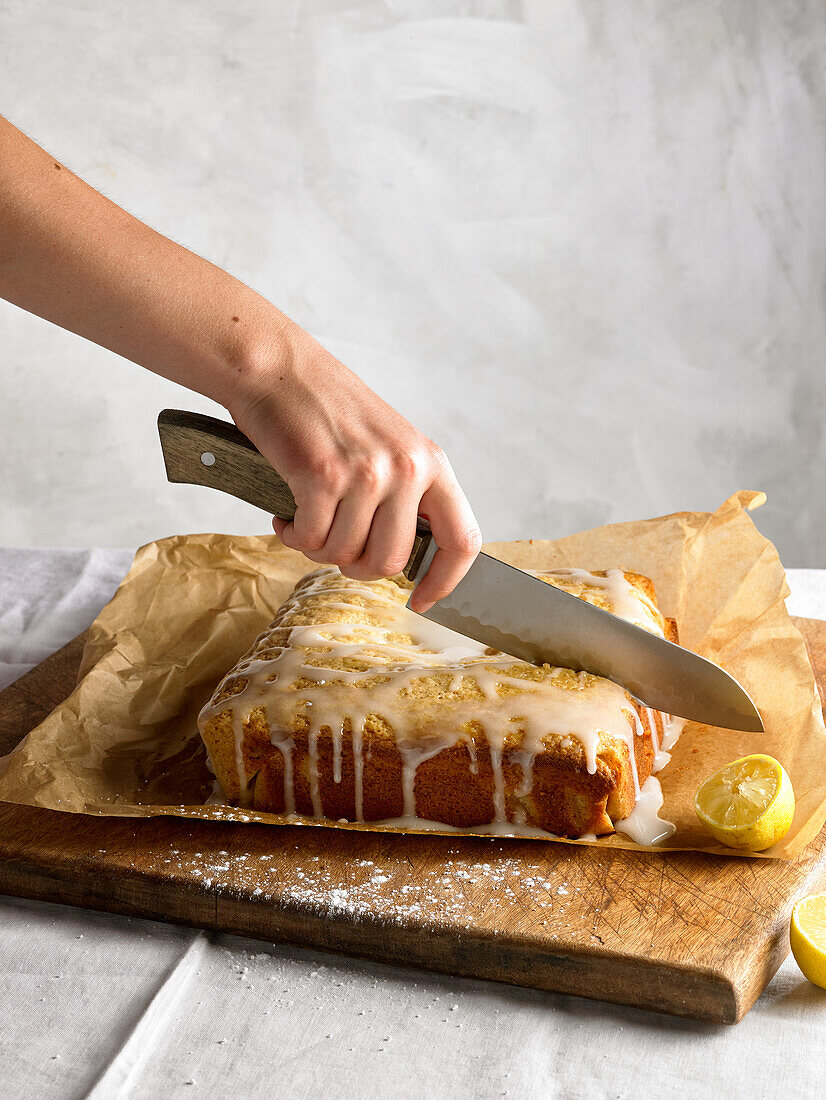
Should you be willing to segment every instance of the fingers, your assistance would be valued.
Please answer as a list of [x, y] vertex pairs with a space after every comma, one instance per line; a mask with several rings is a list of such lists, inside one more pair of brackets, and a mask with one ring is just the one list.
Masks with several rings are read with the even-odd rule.
[[362, 559], [377, 509], [390, 480], [389, 476], [377, 468], [369, 469], [364, 468], [351, 481], [342, 494], [326, 491], [295, 493], [298, 506], [292, 525], [273, 520], [274, 529], [281, 527], [280, 536], [285, 544], [300, 551], [312, 560], [320, 563], [335, 564], [344, 570]]
[[423, 612], [452, 591], [469, 569], [481, 546], [481, 535], [475, 517], [443, 451], [431, 444], [413, 449], [387, 451], [362, 459], [348, 470], [340, 468], [334, 479], [307, 472], [305, 484], [294, 487], [297, 509], [291, 524], [275, 517], [271, 524], [284, 543], [316, 562], [337, 565], [345, 576], [360, 580], [372, 580], [401, 573], [407, 562], [415, 539], [417, 514], [427, 514], [438, 550], [410, 600], [412, 610]]
[[409, 558], [416, 535], [416, 522], [419, 493], [415, 491], [415, 486], [408, 485], [381, 503], [375, 512], [366, 544], [360, 558], [341, 570], [346, 576], [360, 580], [373, 580], [398, 574], [403, 570]]
[[449, 594], [467, 572], [482, 547], [482, 537], [473, 512], [448, 463], [445, 458], [443, 472], [423, 496], [419, 510], [428, 517], [435, 542], [438, 547], [426, 574], [417, 586], [410, 600], [410, 608], [421, 613], [427, 611], [438, 600]]
[[286, 546], [300, 551], [309, 557], [327, 543], [339, 503], [338, 495], [330, 492], [318, 491], [312, 496], [301, 496], [297, 498], [297, 508], [292, 522], [288, 522], [273, 516], [273, 528]]
[[343, 570], [360, 559], [368, 539], [371, 525], [376, 508], [376, 500], [371, 496], [354, 492], [340, 501], [327, 539], [324, 544], [318, 551], [314, 559], [337, 565]]

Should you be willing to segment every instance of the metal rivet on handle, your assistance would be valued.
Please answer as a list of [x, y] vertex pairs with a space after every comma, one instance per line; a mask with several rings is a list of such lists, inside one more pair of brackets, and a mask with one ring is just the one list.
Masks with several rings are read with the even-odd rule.
[[200, 459], [203, 465], [207, 466], [211, 466], [215, 464], [216, 459], [213, 453], [207, 451], [201, 454]]

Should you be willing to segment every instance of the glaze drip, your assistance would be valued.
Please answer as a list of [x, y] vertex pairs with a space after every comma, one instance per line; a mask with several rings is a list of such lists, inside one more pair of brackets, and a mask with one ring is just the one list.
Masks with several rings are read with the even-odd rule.
[[[611, 681], [582, 672], [527, 664], [453, 632], [408, 610], [404, 605], [411, 587], [406, 582], [387, 580], [365, 584], [345, 579], [335, 567], [326, 567], [303, 579], [280, 609], [274, 623], [257, 638], [249, 653], [225, 676], [197, 719], [201, 730], [212, 716], [231, 713], [241, 805], [251, 805], [250, 776], [244, 758], [244, 719], [254, 707], [264, 708], [274, 742], [284, 758], [284, 804], [287, 815], [295, 812], [293, 733], [307, 731], [309, 788], [314, 818], [325, 817], [319, 781], [319, 734], [326, 729], [331, 739], [333, 781], [341, 784], [343, 747], [348, 726], [353, 755], [355, 820], [364, 820], [364, 727], [391, 729], [402, 760], [403, 818], [417, 828], [415, 782], [418, 765], [459, 742], [468, 747], [472, 775], [478, 771], [478, 736], [484, 735], [493, 771], [492, 826], [503, 829], [509, 822], [505, 793], [504, 756], [506, 749], [522, 768], [522, 779], [514, 796], [529, 796], [533, 783], [533, 763], [549, 738], [578, 740], [590, 774], [597, 770], [601, 741], [611, 737], [627, 745], [637, 802], [632, 827], [638, 836], [662, 832], [662, 822], [645, 809], [657, 800], [640, 796], [660, 786], [655, 778], [640, 790], [633, 741], [646, 729], [627, 692]], [[663, 621], [655, 605], [617, 569], [600, 574], [570, 569], [533, 574], [663, 636]], [[665, 765], [679, 731], [670, 717], [642, 707], [654, 743], [654, 771]], [[512, 812], [512, 824], [522, 826], [525, 814], [519, 806]]]

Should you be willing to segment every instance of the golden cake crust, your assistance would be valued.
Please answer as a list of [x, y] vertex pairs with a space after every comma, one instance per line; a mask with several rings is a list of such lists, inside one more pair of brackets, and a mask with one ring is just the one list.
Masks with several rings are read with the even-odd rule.
[[[214, 771], [230, 801], [277, 814], [297, 814], [324, 820], [390, 821], [416, 828], [416, 819], [452, 827], [529, 826], [559, 836], [603, 835], [634, 810], [636, 792], [650, 775], [665, 732], [664, 716], [641, 705], [615, 684], [589, 674], [529, 665], [467, 641], [455, 651], [448, 643], [459, 637], [427, 623], [404, 607], [411, 586], [402, 578], [367, 583], [351, 581], [332, 568], [316, 570], [300, 581], [271, 624], [221, 682], [198, 720]], [[536, 575], [676, 641], [676, 626], [659, 613], [652, 581], [638, 574], [616, 570], [599, 573], [569, 570]]]

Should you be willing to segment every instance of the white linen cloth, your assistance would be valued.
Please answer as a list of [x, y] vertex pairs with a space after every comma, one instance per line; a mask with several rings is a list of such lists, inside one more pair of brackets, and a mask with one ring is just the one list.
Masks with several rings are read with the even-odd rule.
[[[208, 1098], [317, 1097], [429, 1100], [436, 1098], [628, 1098], [811, 1097], [825, 1094], [826, 992], [807, 983], [790, 955], [750, 1014], [736, 1027], [711, 1025], [583, 999], [437, 975], [147, 921], [0, 896], [0, 1095], [10, 1098]], [[57, 550], [0, 548], [0, 686], [4, 686], [85, 628], [113, 593], [132, 560], [132, 550]], [[791, 613], [826, 619], [826, 570], [790, 570]]]

